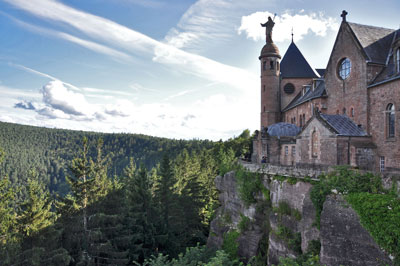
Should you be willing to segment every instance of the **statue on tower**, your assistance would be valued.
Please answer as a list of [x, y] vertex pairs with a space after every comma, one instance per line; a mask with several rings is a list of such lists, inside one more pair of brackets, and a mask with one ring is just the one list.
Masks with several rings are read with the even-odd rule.
[[272, 30], [275, 24], [275, 22], [271, 18], [269, 15], [268, 20], [265, 24], [260, 23], [262, 27], [265, 27], [266, 29], [266, 43], [273, 43], [272, 38]]

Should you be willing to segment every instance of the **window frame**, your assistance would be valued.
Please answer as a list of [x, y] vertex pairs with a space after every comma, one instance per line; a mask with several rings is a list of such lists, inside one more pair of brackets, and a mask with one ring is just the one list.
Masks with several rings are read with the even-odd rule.
[[347, 57], [344, 58], [339, 61], [337, 72], [337, 73], [340, 79], [345, 80], [350, 76], [351, 70], [352, 65], [350, 59]]
[[385, 119], [386, 121], [386, 134], [387, 138], [394, 138], [395, 136], [395, 114], [395, 106], [393, 103], [389, 103], [387, 106], [385, 111], [386, 115]]

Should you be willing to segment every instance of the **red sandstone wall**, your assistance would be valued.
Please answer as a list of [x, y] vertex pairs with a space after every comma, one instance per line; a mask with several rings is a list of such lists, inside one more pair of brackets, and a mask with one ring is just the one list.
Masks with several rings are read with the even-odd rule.
[[[312, 80], [311, 78], [286, 78], [282, 79], [280, 88], [281, 94], [281, 109], [284, 109], [294, 98], [302, 89], [303, 85], [311, 84]], [[287, 83], [291, 83], [295, 86], [295, 90], [292, 94], [288, 94], [284, 92], [284, 87]]]
[[[337, 39], [330, 58], [326, 72], [325, 79], [328, 97], [328, 109], [327, 113], [330, 114], [337, 114], [335, 113], [343, 114], [343, 108], [346, 108], [346, 114], [357, 124], [361, 124], [367, 131], [367, 109], [368, 103], [367, 88], [367, 67], [366, 60], [361, 52], [357, 43], [354, 39], [347, 24], [343, 24], [338, 34]], [[339, 62], [346, 57], [350, 59], [352, 65], [350, 75], [347, 79], [343, 80], [339, 77], [337, 71]], [[350, 111], [354, 107], [354, 117], [351, 117]]]
[[[379, 156], [385, 156], [385, 167], [400, 168], [400, 80], [398, 80], [368, 89], [370, 101], [369, 112], [370, 110], [370, 131], [373, 141], [377, 147], [377, 154], [375, 163], [377, 172], [379, 169]], [[387, 138], [387, 124], [385, 111], [387, 106], [390, 103], [394, 104], [395, 108], [395, 138]]]

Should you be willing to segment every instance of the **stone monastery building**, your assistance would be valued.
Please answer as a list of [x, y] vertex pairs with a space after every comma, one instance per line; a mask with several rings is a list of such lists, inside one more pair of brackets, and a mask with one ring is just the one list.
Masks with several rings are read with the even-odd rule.
[[259, 163], [264, 163], [310, 167], [319, 167], [335, 165], [350, 165], [355, 168], [381, 172], [386, 175], [400, 174], [400, 30], [389, 29], [352, 23], [346, 20], [347, 11], [343, 11], [341, 24], [326, 69], [313, 69], [297, 47], [293, 40], [282, 59], [279, 51], [272, 39], [272, 29], [275, 24], [271, 18], [261, 26], [266, 27], [266, 43], [262, 49], [259, 58], [261, 65], [261, 129], [254, 138], [252, 160]]

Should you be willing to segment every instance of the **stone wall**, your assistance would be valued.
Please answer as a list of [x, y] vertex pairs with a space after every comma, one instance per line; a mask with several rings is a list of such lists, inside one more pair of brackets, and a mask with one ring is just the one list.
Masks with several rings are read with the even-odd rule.
[[[370, 130], [372, 137], [372, 141], [376, 144], [377, 148], [376, 150], [375, 167], [376, 171], [379, 171], [379, 156], [385, 156], [385, 169], [384, 174], [395, 174], [400, 175], [400, 149], [397, 147], [400, 147], [400, 91], [399, 80], [396, 82], [390, 82], [379, 86], [373, 87], [368, 89], [370, 101], [369, 107], [370, 113]], [[387, 129], [387, 120], [385, 111], [389, 103], [394, 104], [395, 108], [395, 137], [388, 138]]]
[[[356, 39], [354, 38], [350, 28], [347, 23], [342, 23], [326, 69], [325, 79], [326, 89], [329, 96], [327, 100], [328, 110], [327, 114], [343, 114], [343, 110], [346, 109], [346, 113], [356, 124], [360, 124], [367, 130], [368, 121], [367, 116], [368, 105], [367, 84], [367, 66], [366, 59], [362, 53], [359, 45]], [[341, 79], [338, 74], [338, 66], [342, 59], [349, 58], [351, 62], [351, 71], [349, 77], [344, 80]], [[354, 111], [354, 117], [350, 112], [353, 107]]]
[[[283, 78], [280, 85], [281, 97], [281, 109], [284, 109], [294, 98], [302, 89], [304, 85], [313, 83], [311, 78]], [[295, 89], [294, 93], [289, 94], [285, 93], [284, 90], [284, 86], [289, 83], [291, 83], [294, 85]], [[285, 120], [290, 123], [290, 119], [289, 121]]]

